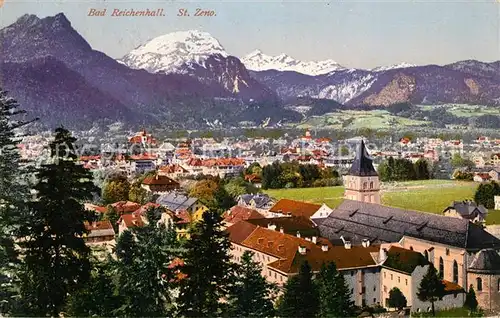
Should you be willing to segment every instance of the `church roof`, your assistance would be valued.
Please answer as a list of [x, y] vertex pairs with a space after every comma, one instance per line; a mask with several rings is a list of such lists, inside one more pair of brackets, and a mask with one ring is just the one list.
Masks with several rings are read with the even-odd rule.
[[491, 249], [484, 249], [478, 252], [473, 259], [469, 267], [469, 271], [479, 273], [500, 273], [500, 256], [496, 250], [489, 248]]
[[378, 176], [378, 175], [372, 164], [372, 160], [369, 156], [363, 140], [357, 146], [356, 156], [352, 165], [349, 171], [349, 175], [356, 176]]
[[391, 207], [370, 203], [348, 200], [344, 200], [326, 219], [319, 224], [320, 236], [327, 238], [331, 241], [337, 239], [341, 236], [350, 236], [354, 243], [367, 239], [373, 242], [398, 242], [404, 235], [416, 238], [471, 250], [478, 250], [486, 248], [500, 248], [500, 240], [487, 232], [479, 226], [464, 219]]

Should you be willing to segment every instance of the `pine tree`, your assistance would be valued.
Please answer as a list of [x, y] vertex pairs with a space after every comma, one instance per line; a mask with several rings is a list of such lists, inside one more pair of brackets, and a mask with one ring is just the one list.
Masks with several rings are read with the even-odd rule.
[[186, 244], [185, 264], [182, 271], [188, 277], [182, 281], [180, 288], [180, 294], [178, 299], [179, 313], [181, 316], [192, 317], [210, 317], [219, 316], [227, 311], [226, 305], [220, 300], [226, 298], [233, 281], [233, 265], [230, 258], [229, 251], [231, 244], [226, 233], [222, 231], [222, 218], [216, 212], [208, 211], [203, 214], [203, 219], [196, 223], [190, 232], [190, 238]]
[[431, 302], [432, 313], [435, 317], [435, 309], [434, 304], [437, 300], [441, 300], [444, 296], [445, 291], [445, 287], [437, 271], [434, 266], [430, 264], [427, 272], [422, 279], [417, 293], [418, 299], [425, 302], [427, 301]]
[[279, 317], [314, 317], [317, 315], [319, 308], [319, 304], [318, 293], [312, 277], [311, 267], [306, 260], [301, 266], [298, 275], [291, 277], [287, 282], [284, 288], [284, 293], [280, 302], [279, 313]]
[[478, 307], [478, 303], [477, 301], [475, 292], [473, 287], [472, 284], [471, 284], [465, 298], [464, 307], [465, 307], [472, 312], [476, 312]]
[[229, 299], [231, 316], [238, 317], [274, 317], [273, 299], [271, 297], [275, 292], [275, 286], [267, 282], [265, 278], [261, 274], [262, 269], [259, 263], [252, 261], [254, 253], [247, 250], [242, 256], [241, 262], [236, 271], [235, 283], [231, 291]]
[[406, 298], [399, 288], [395, 287], [389, 291], [389, 296], [388, 303], [389, 307], [394, 308], [396, 308], [400, 310], [407, 306], [407, 302]]
[[338, 271], [337, 271], [335, 263], [331, 262], [327, 264], [323, 264], [321, 269], [316, 279], [319, 295], [319, 317], [349, 317], [354, 315], [354, 303], [351, 299], [351, 293], [346, 283], [343, 275]]
[[112, 205], [108, 205], [107, 210], [103, 217], [103, 220], [109, 220], [112, 225], [115, 232], [116, 233], [118, 233], [119, 228], [117, 223], [120, 218], [120, 216], [117, 210]]
[[173, 306], [171, 296], [172, 285], [170, 281], [174, 278], [174, 272], [168, 267], [173, 259], [178, 256], [175, 252], [179, 247], [175, 231], [171, 228], [167, 228], [163, 223], [158, 222], [161, 216], [161, 209], [157, 208], [147, 210], [147, 224], [143, 227], [136, 227], [121, 234], [117, 243], [116, 252], [118, 260], [115, 265], [116, 271], [119, 275], [117, 292], [120, 303], [114, 314], [121, 316], [169, 316]]
[[57, 128], [55, 138], [50, 144], [51, 163], [44, 164], [37, 168], [36, 174], [38, 182], [34, 188], [37, 193], [37, 199], [29, 204], [29, 211], [22, 222], [20, 233], [24, 259], [21, 292], [25, 314], [29, 315], [42, 316], [50, 315], [57, 316], [63, 307], [68, 295], [76, 291], [88, 281], [90, 274], [89, 249], [85, 244], [82, 235], [87, 232], [83, 223], [90, 220], [92, 216], [83, 206], [84, 201], [92, 199], [92, 193], [95, 189], [90, 172], [82, 166], [75, 163], [77, 156], [74, 150], [74, 144], [76, 140], [65, 128]]
[[27, 124], [26, 122], [19, 122], [15, 118], [25, 113], [24, 111], [18, 109], [19, 105], [14, 99], [8, 97], [6, 92], [0, 90], [0, 287], [0, 313], [8, 313], [15, 302], [16, 288], [16, 273], [19, 264], [15, 248], [13, 239], [18, 229], [19, 220], [22, 214], [25, 209], [29, 194], [25, 171], [20, 165], [20, 155], [17, 147], [19, 140], [16, 136], [15, 129], [23, 126]]
[[66, 314], [70, 316], [84, 316], [89, 317], [93, 316], [108, 317], [113, 316], [119, 299], [114, 293], [113, 287], [114, 287], [113, 275], [110, 258], [106, 261], [94, 260], [92, 264], [93, 266], [91, 278], [84, 288], [74, 293], [69, 297], [66, 310]]

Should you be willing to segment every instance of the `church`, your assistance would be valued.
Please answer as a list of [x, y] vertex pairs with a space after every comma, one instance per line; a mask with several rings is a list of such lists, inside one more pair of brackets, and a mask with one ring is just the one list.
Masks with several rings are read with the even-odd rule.
[[500, 257], [498, 253], [500, 249], [500, 240], [469, 220], [444, 216], [437, 214], [408, 210], [381, 205], [380, 181], [364, 143], [362, 140], [358, 145], [356, 156], [348, 175], [344, 179], [345, 189], [344, 200], [328, 217], [321, 220], [315, 220], [319, 228], [320, 236], [334, 242], [348, 239], [354, 245], [360, 245], [368, 241], [372, 244], [396, 243], [406, 249], [419, 252], [433, 264], [444, 280], [455, 283], [467, 290], [471, 285], [474, 287], [479, 304], [483, 309], [496, 311], [500, 310]]

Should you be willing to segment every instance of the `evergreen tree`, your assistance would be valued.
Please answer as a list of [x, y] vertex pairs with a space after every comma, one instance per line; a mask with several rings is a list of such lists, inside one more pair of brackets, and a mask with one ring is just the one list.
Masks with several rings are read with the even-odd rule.
[[437, 271], [434, 266], [430, 264], [427, 272], [422, 279], [417, 293], [418, 299], [425, 302], [431, 302], [432, 313], [435, 317], [435, 309], [434, 304], [437, 300], [441, 300], [444, 296], [445, 291], [445, 287]]
[[299, 273], [288, 280], [284, 288], [284, 293], [280, 302], [279, 311], [279, 317], [314, 317], [317, 315], [319, 308], [319, 304], [318, 293], [312, 277], [311, 267], [306, 260], [301, 266]]
[[259, 263], [252, 260], [254, 253], [249, 251], [245, 251], [241, 260], [241, 264], [236, 271], [235, 283], [231, 290], [229, 298], [231, 316], [238, 317], [274, 317], [274, 309], [271, 295], [275, 293], [274, 286], [266, 281], [266, 280], [261, 274], [262, 269]]
[[407, 306], [407, 302], [406, 298], [399, 288], [395, 287], [389, 291], [389, 296], [388, 303], [389, 307], [394, 308], [401, 310], [405, 307]]
[[0, 287], [0, 314], [9, 312], [13, 304], [16, 293], [15, 282], [16, 273], [19, 264], [14, 246], [13, 238], [17, 231], [20, 217], [25, 209], [29, 194], [28, 186], [25, 176], [25, 170], [20, 167], [20, 155], [17, 146], [20, 140], [16, 136], [15, 129], [24, 126], [27, 122], [19, 122], [15, 118], [25, 113], [24, 111], [18, 109], [19, 105], [14, 99], [7, 97], [7, 93], [0, 89]]
[[233, 281], [233, 265], [230, 258], [229, 251], [231, 244], [226, 233], [222, 230], [222, 219], [218, 213], [212, 211], [208, 211], [203, 214], [203, 219], [196, 223], [190, 232], [190, 238], [186, 244], [185, 264], [182, 271], [188, 277], [181, 282], [180, 289], [180, 294], [178, 300], [179, 314], [188, 317], [214, 317], [226, 312], [225, 304], [221, 303], [221, 299], [227, 297]]
[[44, 164], [37, 168], [36, 174], [38, 182], [34, 188], [37, 192], [37, 199], [30, 203], [28, 213], [22, 223], [20, 233], [24, 259], [21, 292], [25, 314], [39, 316], [58, 316], [66, 301], [67, 295], [73, 293], [88, 281], [90, 274], [89, 250], [82, 237], [86, 230], [83, 222], [91, 220], [91, 215], [83, 206], [84, 201], [92, 199], [92, 193], [95, 189], [90, 172], [81, 165], [75, 164], [77, 157], [73, 145], [76, 140], [65, 128], [57, 128], [55, 138], [50, 144], [51, 163]]
[[430, 179], [430, 174], [427, 160], [423, 159], [419, 159], [415, 164], [415, 170], [416, 178], [417, 180], [421, 180]]
[[327, 264], [323, 264], [316, 280], [319, 294], [319, 317], [349, 317], [354, 315], [354, 303], [351, 299], [351, 293], [346, 283], [343, 275], [338, 271], [334, 262], [330, 262]]
[[112, 225], [115, 232], [116, 233], [118, 233], [119, 228], [117, 223], [120, 218], [120, 216], [117, 210], [112, 205], [108, 205], [107, 210], [103, 217], [103, 220], [109, 220]]
[[116, 249], [117, 259], [115, 266], [119, 276], [118, 281], [117, 296], [121, 304], [114, 313], [119, 316], [168, 316], [173, 307], [171, 296], [172, 285], [171, 281], [174, 277], [174, 272], [168, 267], [177, 255], [176, 251], [179, 247], [175, 231], [159, 221], [163, 210], [159, 208], [148, 209], [146, 217], [147, 223], [144, 227], [135, 227], [122, 233], [119, 238]]
[[477, 301], [475, 292], [473, 287], [472, 284], [471, 284], [465, 298], [464, 307], [465, 307], [472, 312], [476, 312], [478, 307], [478, 303]]
[[478, 204], [482, 204], [488, 209], [493, 209], [495, 205], [494, 202], [494, 196], [500, 195], [500, 186], [496, 181], [491, 181], [493, 182], [480, 184], [477, 189], [474, 196], [474, 201]]
[[85, 287], [74, 293], [69, 297], [66, 310], [66, 314], [70, 316], [89, 316], [112, 317], [117, 306], [119, 299], [114, 293], [114, 287], [113, 274], [111, 266], [111, 260], [105, 260], [107, 261], [94, 260], [92, 266], [93, 267], [90, 280]]

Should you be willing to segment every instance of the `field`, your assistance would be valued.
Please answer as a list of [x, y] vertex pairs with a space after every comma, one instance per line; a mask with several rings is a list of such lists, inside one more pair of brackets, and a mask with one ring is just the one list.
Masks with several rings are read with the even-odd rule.
[[317, 128], [340, 129], [357, 129], [361, 128], [382, 129], [389, 129], [396, 127], [428, 126], [429, 122], [411, 119], [395, 116], [384, 110], [358, 111], [350, 110], [337, 111], [339, 112], [330, 113], [320, 116], [314, 116], [307, 119], [296, 127], [302, 129], [314, 127]]
[[[382, 204], [407, 209], [435, 213], [440, 213], [455, 200], [473, 199], [477, 183], [467, 182], [460, 182], [449, 180], [427, 180], [425, 181], [414, 181], [394, 183], [386, 183], [382, 185]], [[344, 189], [341, 185], [337, 187], [290, 189], [266, 190], [269, 195], [278, 199], [285, 198], [311, 202], [320, 204], [324, 203], [333, 208], [337, 207], [343, 200]], [[490, 210], [487, 220], [487, 224], [500, 224], [500, 211]]]
[[437, 107], [445, 107], [447, 111], [454, 115], [458, 117], [476, 117], [489, 114], [494, 115], [498, 115], [498, 109], [494, 107], [490, 107], [481, 105], [476, 105], [454, 104], [446, 104], [441, 106], [431, 105], [420, 105], [420, 107], [425, 110], [431, 110]]

